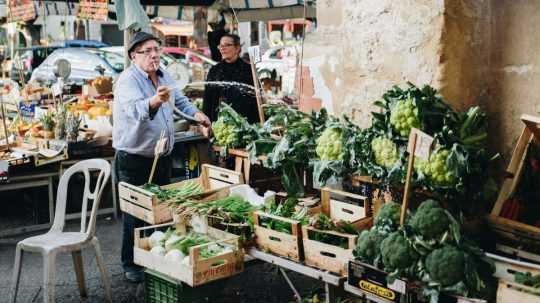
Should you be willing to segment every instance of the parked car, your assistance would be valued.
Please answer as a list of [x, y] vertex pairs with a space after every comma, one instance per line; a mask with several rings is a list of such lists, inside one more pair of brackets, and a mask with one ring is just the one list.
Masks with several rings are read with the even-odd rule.
[[106, 47], [111, 46], [103, 42], [95, 40], [66, 40], [61, 43], [66, 47], [75, 47], [94, 48], [98, 48]]
[[30, 78], [34, 69], [38, 67], [49, 55], [57, 49], [64, 47], [58, 43], [54, 45], [44, 46], [35, 46], [24, 48], [20, 48], [15, 50], [15, 55], [14, 60], [12, 60], [10, 76], [11, 79], [18, 82], [20, 81], [20, 72], [22, 72], [25, 81], [28, 81]]
[[114, 78], [123, 70], [124, 66], [123, 57], [113, 52], [109, 52], [99, 49], [77, 48], [63, 48], [55, 51], [37, 68], [36, 68], [32, 74], [31, 80], [35, 80], [41, 82], [47, 82], [51, 83], [57, 81], [53, 71], [54, 65], [57, 60], [61, 58], [66, 59], [71, 63], [71, 74], [66, 82], [81, 85], [87, 80], [90, 80], [100, 76], [99, 69], [103, 68], [105, 76], [110, 76]]

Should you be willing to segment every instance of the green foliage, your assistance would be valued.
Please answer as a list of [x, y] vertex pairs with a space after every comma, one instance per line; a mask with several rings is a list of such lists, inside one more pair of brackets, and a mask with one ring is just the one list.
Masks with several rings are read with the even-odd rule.
[[540, 288], [540, 275], [534, 275], [533, 276], [531, 272], [526, 272], [524, 273], [520, 272], [516, 272], [514, 275], [514, 279], [516, 283], [518, 283], [531, 287], [536, 288]]
[[[326, 110], [322, 109], [317, 113], [314, 112], [309, 115], [300, 114], [296, 115], [290, 114], [296, 118], [289, 119], [285, 118], [279, 120], [283, 129], [283, 134], [281, 138], [272, 137], [268, 131], [272, 126], [269, 119], [259, 134], [259, 138], [247, 146], [252, 161], [254, 161], [260, 156], [266, 156], [262, 162], [263, 166], [281, 172], [281, 182], [288, 196], [293, 197], [300, 197], [304, 196], [304, 190], [303, 173], [310, 168], [310, 159], [316, 159], [316, 140], [325, 127], [328, 117]], [[277, 123], [277, 118], [272, 121]]]

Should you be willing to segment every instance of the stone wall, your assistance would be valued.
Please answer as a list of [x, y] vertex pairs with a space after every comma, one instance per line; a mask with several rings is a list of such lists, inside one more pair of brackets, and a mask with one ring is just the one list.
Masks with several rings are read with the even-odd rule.
[[369, 113], [374, 109], [371, 104], [393, 85], [410, 81], [418, 85], [429, 84], [437, 88], [445, 98], [454, 108], [462, 110], [474, 105], [480, 105], [490, 113], [491, 149], [508, 155], [522, 127], [519, 117], [522, 113], [539, 114], [540, 103], [536, 96], [536, 85], [540, 80], [538, 69], [540, 58], [540, 36], [535, 34], [540, 25], [537, 21], [540, 16], [540, 2], [523, 0], [509, 1], [487, 0], [318, 0], [317, 5], [318, 29], [306, 38], [303, 64], [308, 67], [314, 93], [310, 98], [318, 100], [333, 113], [350, 115], [362, 126], [369, 125]]

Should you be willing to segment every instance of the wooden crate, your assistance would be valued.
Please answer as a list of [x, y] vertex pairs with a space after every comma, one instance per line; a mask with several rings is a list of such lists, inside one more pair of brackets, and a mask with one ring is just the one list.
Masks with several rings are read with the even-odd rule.
[[489, 253], [486, 255], [494, 262], [496, 270], [494, 276], [500, 280], [514, 282], [514, 274], [518, 272], [524, 273], [529, 272], [534, 275], [540, 275], [540, 264], [536, 264], [524, 261], [520, 261], [497, 255]]
[[[347, 276], [347, 265], [349, 260], [353, 259], [353, 251], [355, 247], [358, 236], [332, 231], [319, 230], [309, 226], [302, 226], [302, 238], [304, 254], [304, 262], [308, 265], [332, 272], [342, 276]], [[363, 196], [334, 189], [324, 188], [321, 191], [321, 212], [325, 214], [333, 220], [342, 220], [351, 223], [358, 230], [368, 229], [372, 226], [371, 205], [370, 200]], [[347, 240], [347, 247], [345, 248], [325, 243], [312, 239], [311, 234], [315, 232], [343, 238]]]
[[497, 292], [497, 297], [496, 301], [499, 303], [536, 303], [540, 302], [540, 291], [537, 289], [523, 285], [511, 282], [500, 280]]
[[530, 225], [504, 218], [499, 216], [501, 212], [504, 202], [512, 195], [519, 183], [522, 173], [523, 166], [526, 159], [526, 155], [529, 144], [540, 144], [540, 118], [528, 115], [523, 115], [521, 119], [525, 126], [514, 149], [510, 163], [506, 171], [506, 176], [504, 180], [496, 202], [491, 212], [488, 216], [488, 221], [495, 232], [504, 239], [526, 243], [536, 243], [540, 244], [540, 228], [535, 226]]
[[[134, 257], [134, 263], [141, 266], [185, 283], [193, 287], [237, 274], [243, 271], [244, 265], [244, 255], [239, 243], [239, 237], [235, 235], [212, 228], [208, 229], [207, 236], [217, 240], [212, 242], [192, 247], [189, 253], [190, 261], [188, 265], [173, 261], [166, 260], [164, 256], [160, 256], [150, 253], [149, 240], [143, 236], [156, 230], [161, 230], [174, 226], [174, 222], [165, 224], [139, 228], [135, 228]], [[201, 249], [205, 247], [217, 243], [221, 243], [235, 246], [232, 252], [227, 252], [210, 258], [204, 259], [199, 258]], [[177, 230], [183, 230], [187, 231], [188, 226], [176, 224]]]
[[[120, 200], [120, 206], [121, 210], [134, 216], [150, 224], [158, 224], [171, 221], [173, 217], [171, 210], [165, 201], [159, 201], [156, 195], [137, 186], [123, 182], [119, 182], [118, 189]], [[235, 184], [243, 184], [244, 182], [242, 174], [233, 171], [210, 165], [204, 164], [202, 167], [202, 172], [201, 177], [171, 184], [161, 187], [165, 189], [170, 189], [182, 187], [186, 182], [197, 182], [202, 185], [205, 191], [211, 191]]]
[[[303, 257], [301, 235], [302, 237], [300, 221], [268, 214], [261, 211], [256, 211], [253, 216], [254, 218], [254, 224], [255, 244], [260, 250], [270, 252], [279, 256], [285, 257], [297, 262], [302, 261]], [[272, 219], [291, 224], [291, 234], [284, 233], [267, 228], [261, 225], [261, 219], [265, 218]]]

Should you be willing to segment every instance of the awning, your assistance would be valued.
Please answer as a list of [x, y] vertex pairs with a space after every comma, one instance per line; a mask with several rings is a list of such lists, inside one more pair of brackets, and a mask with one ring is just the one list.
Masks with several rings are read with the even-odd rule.
[[[239, 22], [256, 21], [267, 21], [284, 19], [303, 18], [304, 16], [304, 6], [292, 6], [290, 7], [264, 8], [262, 9], [237, 10], [236, 15], [239, 21]], [[316, 8], [313, 6], [307, 6], [306, 11], [306, 18], [316, 18]]]
[[[174, 19], [186, 21], [193, 21], [194, 7], [190, 6], [179, 5], [180, 2], [188, 3], [185, 1], [178, 0], [172, 1], [147, 1], [141, 0], [142, 6], [143, 8], [150, 17], [160, 17], [170, 19]], [[51, 0], [43, 1], [35, 0], [34, 2], [36, 9], [37, 16], [50, 15], [76, 15], [78, 10], [78, 0], [76, 2], [70, 1], [57, 1]], [[210, 7], [208, 10], [208, 22], [216, 22], [218, 14], [217, 10]], [[0, 0], [0, 18], [7, 17], [7, 5]], [[109, 1], [109, 12], [115, 14], [116, 14], [116, 9], [113, 1]], [[198, 3], [205, 3], [204, 7], [210, 4], [207, 3], [215, 2], [215, 0], [204, 1], [202, 0]], [[166, 5], [170, 5], [173, 1], [176, 6], [164, 6]]]
[[303, 1], [299, 0], [229, 0], [229, 7], [236, 9], [252, 9], [271, 8], [275, 8], [282, 7], [303, 5]]
[[[285, 19], [300, 18], [304, 17], [304, 0], [228, 0], [229, 7], [234, 10], [239, 21], [239, 22], [254, 21], [267, 21]], [[313, 1], [308, 1], [306, 9], [306, 18], [316, 18], [316, 9]]]

